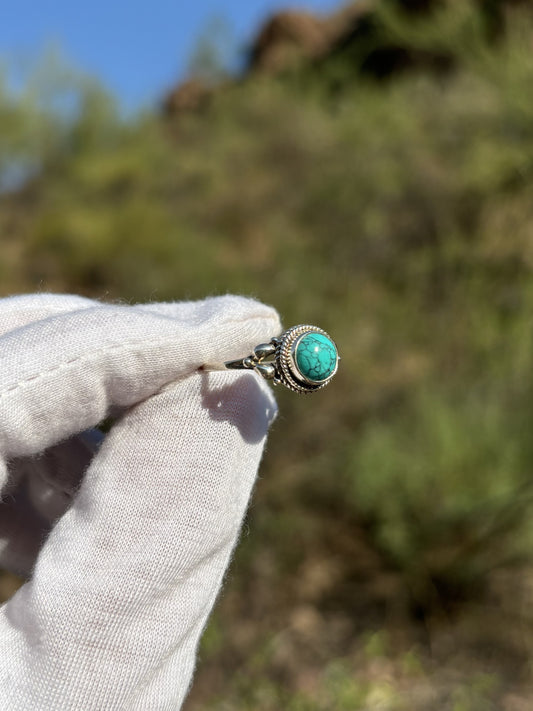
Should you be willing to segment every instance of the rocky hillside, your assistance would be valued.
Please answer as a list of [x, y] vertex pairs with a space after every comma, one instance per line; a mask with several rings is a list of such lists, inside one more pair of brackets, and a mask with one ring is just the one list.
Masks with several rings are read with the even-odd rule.
[[[324, 72], [331, 65], [342, 65], [347, 74], [343, 81], [349, 82], [354, 73], [358, 72], [377, 79], [389, 78], [400, 72], [411, 69], [430, 69], [440, 73], [453, 69], [457, 58], [451, 49], [436, 49], [432, 40], [420, 47], [420, 37], [393, 36], [386, 20], [395, 17], [410, 23], [413, 27], [445, 12], [448, 6], [458, 0], [389, 0], [383, 3], [372, 0], [359, 0], [345, 5], [329, 16], [319, 16], [300, 10], [279, 11], [267, 20], [250, 43], [243, 72], [238, 81], [251, 80], [258, 75], [280, 75], [296, 71]], [[527, 0], [478, 0], [478, 19], [488, 40], [492, 42], [500, 40], [517, 10], [531, 7]], [[165, 112], [171, 116], [204, 108], [213, 94], [222, 88], [211, 86], [196, 78], [189, 78], [169, 92], [163, 103]]]

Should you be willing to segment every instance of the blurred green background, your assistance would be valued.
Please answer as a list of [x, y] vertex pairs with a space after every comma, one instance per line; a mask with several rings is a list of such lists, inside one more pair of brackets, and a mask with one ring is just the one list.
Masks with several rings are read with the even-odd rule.
[[[113, 98], [95, 83], [46, 61], [17, 95], [0, 80], [0, 295], [56, 290], [127, 302], [193, 299], [228, 292], [252, 295], [278, 308], [285, 324], [315, 322], [334, 336], [342, 356], [341, 370], [328, 388], [311, 399], [276, 390], [281, 413], [273, 428], [244, 532], [215, 613], [203, 639], [198, 670], [186, 711], [427, 711], [522, 711], [533, 708], [533, 153], [533, 12], [530, 2], [497, 0], [378, 0], [346, 6], [327, 19], [281, 12], [259, 31], [242, 74], [230, 77], [217, 63], [217, 39], [202, 38], [191, 79], [162, 100], [160, 109], [123, 117]], [[5, 573], [0, 581], [4, 599], [19, 582]]]

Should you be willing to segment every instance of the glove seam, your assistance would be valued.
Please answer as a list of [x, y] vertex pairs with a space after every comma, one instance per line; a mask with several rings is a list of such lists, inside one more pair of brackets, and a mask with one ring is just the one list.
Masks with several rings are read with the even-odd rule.
[[147, 342], [145, 338], [141, 338], [123, 343], [108, 344], [107, 346], [88, 353], [82, 354], [61, 363], [45, 370], [27, 377], [12, 385], [0, 391], [0, 401], [13, 392], [23, 387], [24, 385], [71, 366], [76, 363], [82, 362], [90, 359], [95, 356], [122, 349], [127, 349], [133, 346], [143, 343], [154, 346], [167, 344], [173, 342], [168, 339], [158, 339]]
[[[14, 392], [20, 389], [26, 384], [43, 378], [53, 373], [66, 369], [77, 363], [90, 360], [96, 356], [111, 352], [129, 348], [141, 344], [156, 346], [176, 343], [168, 338], [149, 341], [144, 338], [138, 338], [130, 341], [119, 343], [112, 343], [89, 353], [84, 353], [47, 369], [26, 377], [18, 382], [7, 387], [0, 391], [0, 401]], [[255, 319], [244, 319], [227, 319], [223, 324], [236, 324]], [[259, 322], [265, 318], [258, 318]], [[201, 361], [198, 366], [202, 365]]]

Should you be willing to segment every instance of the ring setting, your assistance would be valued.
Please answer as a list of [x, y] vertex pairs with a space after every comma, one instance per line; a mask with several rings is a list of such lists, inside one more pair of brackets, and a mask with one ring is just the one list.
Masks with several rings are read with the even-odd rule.
[[329, 383], [337, 371], [340, 360], [336, 344], [326, 332], [316, 326], [308, 325], [297, 325], [286, 330], [279, 336], [272, 338], [270, 342], [261, 344], [255, 347], [252, 354], [242, 359], [226, 362], [224, 368], [235, 369], [252, 369], [267, 380], [272, 380], [275, 385], [282, 384], [296, 393], [309, 393], [323, 388]]

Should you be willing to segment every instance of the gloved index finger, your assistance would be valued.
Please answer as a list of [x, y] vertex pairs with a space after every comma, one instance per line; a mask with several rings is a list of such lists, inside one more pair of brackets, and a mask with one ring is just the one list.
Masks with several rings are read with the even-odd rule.
[[39, 294], [27, 294], [11, 296], [0, 300], [0, 336], [33, 323], [59, 314], [92, 307], [96, 304], [94, 300], [76, 295], [62, 294], [41, 293]]
[[111, 406], [128, 407], [147, 398], [169, 383], [187, 376], [207, 362], [223, 362], [247, 353], [254, 345], [279, 333], [280, 323], [275, 310], [251, 299], [224, 295], [202, 301], [167, 305], [162, 309], [97, 303], [92, 307], [61, 313], [0, 336], [0, 454], [5, 458], [37, 453], [54, 443], [93, 426], [105, 418]]
[[0, 611], [0, 681], [4, 711], [81, 711], [135, 711], [179, 709], [190, 683], [198, 640], [217, 595], [225, 569], [229, 561], [252, 488], [269, 424], [277, 409], [267, 383], [250, 372], [200, 373], [164, 388], [120, 417], [89, 467], [74, 502], [49, 535], [38, 558], [30, 581]]

